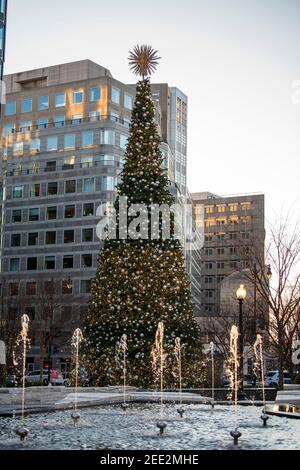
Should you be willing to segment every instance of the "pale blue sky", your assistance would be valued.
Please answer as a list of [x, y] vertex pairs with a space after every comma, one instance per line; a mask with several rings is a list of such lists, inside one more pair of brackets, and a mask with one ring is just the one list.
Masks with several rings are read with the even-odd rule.
[[128, 50], [137, 43], [149, 43], [158, 50], [163, 59], [152, 81], [166, 82], [183, 90], [189, 97], [188, 185], [191, 191], [209, 190], [221, 194], [263, 191], [266, 195], [267, 213], [268, 219], [274, 220], [282, 208], [300, 214], [299, 170], [300, 146], [300, 106], [292, 103], [292, 82], [300, 79], [300, 0], [150, 0], [113, 0], [51, 0], [9, 0], [6, 69], [8, 73], [87, 58], [95, 61], [110, 69], [114, 76], [123, 82], [133, 82], [127, 63]]

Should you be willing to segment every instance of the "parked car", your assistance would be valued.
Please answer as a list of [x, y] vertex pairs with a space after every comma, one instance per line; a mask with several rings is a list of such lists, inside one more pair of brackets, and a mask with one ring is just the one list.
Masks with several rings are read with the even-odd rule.
[[[28, 372], [26, 376], [25, 377], [25, 381], [26, 385], [39, 385], [41, 381], [40, 372], [40, 370], [35, 370]], [[43, 370], [42, 380], [42, 384], [44, 385], [48, 385], [49, 382], [48, 377], [48, 370]]]
[[[39, 385], [41, 382], [40, 374], [40, 370], [36, 370], [29, 372], [25, 377], [26, 386], [27, 385]], [[56, 370], [52, 370], [50, 376], [50, 381], [51, 385], [65, 385], [65, 380], [61, 372], [60, 372]], [[44, 385], [48, 385], [49, 383], [48, 370], [44, 368], [42, 378], [42, 384]]]
[[[278, 386], [279, 382], [279, 371], [277, 370], [271, 370], [266, 373], [265, 380], [265, 386], [270, 386], [270, 387], [274, 386]], [[285, 370], [283, 376], [284, 380], [284, 384], [291, 384], [292, 382], [291, 378], [288, 372], [286, 371]]]

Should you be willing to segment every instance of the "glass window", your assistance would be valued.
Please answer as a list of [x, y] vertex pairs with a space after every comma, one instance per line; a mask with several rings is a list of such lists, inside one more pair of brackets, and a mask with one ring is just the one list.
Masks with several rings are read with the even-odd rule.
[[92, 254], [83, 254], [82, 257], [82, 266], [83, 268], [87, 268], [92, 267]]
[[13, 146], [13, 155], [16, 156], [22, 156], [23, 154], [23, 142], [15, 142]]
[[29, 221], [38, 221], [39, 219], [39, 208], [30, 208], [29, 211]]
[[15, 124], [13, 123], [8, 123], [3, 126], [3, 136], [6, 137], [12, 133], [15, 128]]
[[12, 234], [11, 237], [11, 247], [19, 247], [21, 243], [21, 234]]
[[74, 243], [74, 230], [65, 230], [64, 233], [64, 244], [73, 243]]
[[66, 170], [73, 169], [75, 165], [75, 156], [69, 156], [64, 159], [63, 170]]
[[58, 192], [58, 183], [56, 182], [49, 182], [47, 185], [47, 195], [56, 195]]
[[128, 140], [128, 136], [123, 134], [120, 134], [120, 146], [122, 149], [126, 149], [127, 142]]
[[84, 92], [82, 90], [78, 90], [73, 92], [73, 104], [78, 104], [83, 102], [84, 96]]
[[30, 98], [25, 98], [22, 100], [21, 107], [21, 112], [24, 113], [31, 112], [32, 110], [32, 99]]
[[9, 284], [10, 294], [12, 296], [17, 296], [19, 293], [19, 283], [11, 283]]
[[21, 222], [22, 220], [22, 213], [20, 209], [17, 209], [12, 211], [12, 223]]
[[95, 179], [93, 178], [85, 178], [83, 181], [83, 192], [94, 192], [95, 190]]
[[18, 258], [11, 258], [10, 261], [10, 271], [15, 272], [19, 271], [20, 267], [20, 259]]
[[10, 101], [6, 103], [5, 108], [5, 115], [8, 116], [15, 115], [16, 113], [16, 101]]
[[93, 111], [89, 112], [89, 117], [90, 121], [99, 121], [100, 119], [100, 112], [98, 111]]
[[32, 121], [22, 121], [20, 124], [20, 128], [21, 132], [29, 131], [32, 126]]
[[50, 245], [55, 244], [56, 242], [56, 231], [48, 231], [50, 232], [46, 232], [45, 244]]
[[82, 132], [82, 147], [86, 147], [94, 145], [93, 144], [93, 140], [94, 136], [93, 131]]
[[27, 259], [27, 270], [37, 270], [37, 257], [30, 257], [28, 258]]
[[104, 154], [106, 155], [100, 155], [100, 162], [104, 165], [113, 165], [114, 163], [114, 155], [110, 155]]
[[58, 147], [58, 138], [57, 136], [47, 137], [47, 151], [56, 151]]
[[88, 168], [93, 166], [93, 157], [91, 156], [87, 156], [89, 157], [81, 157], [81, 168]]
[[65, 134], [64, 139], [64, 148], [67, 149], [73, 149], [75, 148], [75, 144], [76, 136], [75, 134]]
[[92, 242], [93, 240], [93, 228], [84, 228], [86, 229], [82, 229], [82, 242]]
[[36, 295], [37, 291], [37, 286], [36, 282], [27, 282], [26, 285], [26, 295]]
[[68, 205], [66, 206], [65, 207], [64, 214], [64, 218], [74, 218], [75, 216], [75, 205]]
[[31, 155], [32, 154], [39, 153], [40, 151], [40, 140], [39, 138], [35, 138], [30, 141], [30, 147], [29, 147]]
[[81, 280], [80, 287], [80, 293], [85, 294], [90, 293], [91, 281], [92, 280]]
[[16, 164], [18, 165], [14, 165], [12, 171], [13, 172], [13, 176], [18, 176], [22, 175], [22, 164]]
[[49, 97], [47, 96], [42, 96], [38, 98], [38, 109], [39, 111], [46, 110], [49, 108]]
[[109, 145], [115, 145], [115, 132], [114, 130], [106, 129], [101, 129], [100, 134], [100, 144]]
[[83, 115], [81, 114], [74, 114], [72, 117], [72, 124], [76, 125], [81, 123], [83, 118]]
[[55, 256], [46, 256], [45, 259], [45, 270], [54, 270], [55, 268]]
[[114, 122], [118, 122], [119, 118], [119, 113], [115, 112], [116, 111], [111, 111], [111, 117]]
[[114, 87], [112, 87], [111, 92], [111, 98], [112, 102], [116, 103], [117, 104], [121, 103], [120, 102], [120, 90]]
[[65, 124], [65, 116], [63, 115], [57, 115], [59, 116], [55, 116], [53, 121], [54, 123], [54, 127], [58, 128], [59, 127], [63, 127]]
[[65, 193], [67, 194], [71, 193], [75, 193], [76, 191], [76, 180], [69, 180], [65, 182]]
[[126, 93], [124, 95], [124, 107], [130, 110], [132, 110], [133, 104], [133, 100], [132, 96]]
[[102, 176], [101, 181], [101, 190], [104, 191], [112, 191], [115, 189], [116, 181], [115, 183], [115, 178], [111, 176]]
[[38, 184], [31, 184], [30, 187], [30, 197], [32, 198], [41, 196], [40, 195], [40, 184], [36, 183]]
[[102, 98], [101, 97], [100, 88], [98, 87], [92, 87], [94, 88], [90, 88], [90, 100], [91, 102], [98, 101]]
[[47, 207], [46, 216], [47, 214], [47, 220], [55, 220], [57, 217], [57, 207], [55, 206], [49, 206], [51, 207]]
[[65, 92], [60, 92], [55, 95], [55, 107], [62, 107], [66, 105], [66, 96]]
[[56, 171], [56, 161], [48, 161], [46, 162], [45, 171], [47, 172], [51, 172]]
[[74, 257], [71, 255], [67, 255], [63, 257], [63, 269], [73, 269], [74, 263]]
[[41, 118], [37, 120], [37, 125], [39, 129], [47, 128], [48, 126], [48, 118]]
[[28, 233], [28, 245], [31, 246], [36, 246], [38, 243], [38, 232], [34, 232], [32, 233]]
[[70, 279], [66, 280], [63, 280], [62, 283], [62, 294], [72, 294], [73, 290], [73, 281]]
[[19, 185], [17, 186], [13, 186], [12, 193], [12, 197], [13, 199], [22, 198], [23, 196], [23, 186]]
[[94, 214], [94, 203], [86, 203], [84, 204], [83, 205], [83, 215], [84, 217], [93, 216]]

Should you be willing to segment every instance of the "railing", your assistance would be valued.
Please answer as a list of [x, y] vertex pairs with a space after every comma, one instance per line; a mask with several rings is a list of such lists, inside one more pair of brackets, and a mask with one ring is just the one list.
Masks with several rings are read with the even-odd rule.
[[74, 119], [63, 121], [51, 122], [43, 124], [37, 124], [32, 126], [19, 128], [17, 129], [12, 128], [11, 131], [12, 134], [19, 133], [24, 133], [29, 131], [38, 130], [57, 128], [73, 125], [77, 125], [87, 123], [105, 121], [109, 121], [113, 122], [129, 127], [130, 123], [126, 120], [110, 115], [106, 115], [104, 116], [98, 116], [82, 118]]

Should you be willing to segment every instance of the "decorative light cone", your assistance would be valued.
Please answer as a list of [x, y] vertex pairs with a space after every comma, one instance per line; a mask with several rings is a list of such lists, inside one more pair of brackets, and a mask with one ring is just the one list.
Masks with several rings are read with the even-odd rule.
[[242, 435], [240, 431], [239, 432], [237, 428], [235, 428], [235, 430], [230, 432], [230, 435], [233, 437], [234, 441], [234, 445], [238, 445], [238, 440], [241, 436]]

